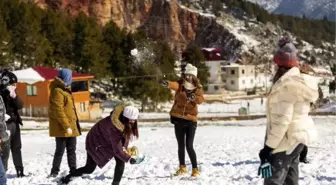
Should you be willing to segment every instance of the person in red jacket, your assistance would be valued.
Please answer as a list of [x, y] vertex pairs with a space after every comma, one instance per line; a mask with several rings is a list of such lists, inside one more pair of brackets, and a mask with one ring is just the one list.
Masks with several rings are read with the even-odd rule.
[[131, 139], [139, 137], [137, 118], [138, 120], [139, 111], [136, 107], [123, 105], [118, 105], [115, 109], [111, 114], [111, 115], [101, 120], [93, 126], [87, 135], [86, 140], [87, 161], [85, 166], [78, 169], [61, 179], [62, 183], [69, 183], [72, 177], [76, 177], [81, 176], [84, 174], [91, 174], [95, 170], [96, 166], [102, 168], [111, 160], [109, 159], [115, 158], [116, 164], [112, 185], [119, 185], [121, 179], [124, 171], [124, 167], [126, 162], [130, 162], [130, 164], [137, 164], [142, 162], [143, 158], [134, 158], [129, 155], [126, 150]]

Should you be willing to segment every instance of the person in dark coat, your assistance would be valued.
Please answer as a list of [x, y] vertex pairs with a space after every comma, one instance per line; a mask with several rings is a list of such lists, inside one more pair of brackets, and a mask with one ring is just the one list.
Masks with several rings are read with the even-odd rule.
[[86, 143], [87, 159], [85, 166], [80, 168], [61, 179], [62, 183], [69, 183], [72, 177], [76, 177], [81, 176], [84, 174], [91, 174], [95, 170], [96, 166], [102, 168], [114, 157], [116, 161], [116, 165], [112, 185], [119, 185], [124, 171], [124, 167], [126, 162], [130, 162], [130, 164], [135, 164], [140, 163], [138, 160], [130, 156], [127, 152], [127, 148], [130, 140], [131, 140], [135, 137], [138, 138], [138, 126], [137, 122], [139, 111], [136, 107], [123, 105], [118, 105], [115, 109], [111, 114], [111, 115], [101, 120], [93, 126], [87, 135], [86, 139]]
[[24, 177], [24, 170], [23, 166], [21, 149], [22, 147], [21, 140], [21, 136], [20, 125], [22, 125], [22, 120], [19, 114], [19, 110], [23, 108], [23, 103], [16, 93], [16, 88], [17, 78], [15, 74], [5, 69], [0, 76], [1, 83], [0, 84], [0, 93], [5, 105], [6, 113], [8, 118], [6, 122], [7, 128], [10, 132], [10, 137], [8, 141], [2, 143], [3, 154], [2, 156], [3, 165], [6, 171], [8, 170], [8, 162], [10, 149], [12, 153], [13, 162], [17, 172], [17, 177]]

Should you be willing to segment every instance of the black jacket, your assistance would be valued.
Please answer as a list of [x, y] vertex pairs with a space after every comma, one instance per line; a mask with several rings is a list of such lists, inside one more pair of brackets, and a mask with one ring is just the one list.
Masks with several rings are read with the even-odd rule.
[[6, 122], [7, 124], [13, 122], [17, 123], [22, 125], [22, 120], [19, 114], [19, 109], [20, 111], [23, 107], [23, 103], [21, 99], [17, 96], [14, 98], [10, 97], [9, 92], [7, 89], [3, 89], [2, 91], [1, 89], [1, 95], [3, 99], [5, 106], [6, 110], [6, 114], [8, 114], [11, 118]]

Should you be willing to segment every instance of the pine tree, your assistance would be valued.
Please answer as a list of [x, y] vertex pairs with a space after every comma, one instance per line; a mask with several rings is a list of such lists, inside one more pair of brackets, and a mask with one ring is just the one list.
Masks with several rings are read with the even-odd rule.
[[60, 13], [57, 13], [47, 9], [46, 13], [42, 19], [41, 28], [43, 35], [47, 38], [50, 43], [50, 51], [44, 63], [45, 65], [54, 67], [67, 66], [72, 63], [72, 42], [73, 38], [72, 25], [70, 21], [64, 16]]
[[7, 29], [6, 23], [4, 20], [2, 15], [0, 13], [0, 66], [2, 66], [4, 67], [9, 65], [12, 61], [11, 57], [12, 53], [11, 52], [10, 39], [10, 35]]
[[87, 73], [93, 73], [97, 78], [104, 77], [108, 75], [108, 70], [109, 66], [108, 62], [109, 50], [108, 46], [102, 42], [103, 40], [102, 31], [94, 19], [87, 17], [84, 13], [80, 13], [77, 17], [74, 24], [74, 30], [75, 34], [73, 42], [73, 61], [76, 66], [76, 71]]

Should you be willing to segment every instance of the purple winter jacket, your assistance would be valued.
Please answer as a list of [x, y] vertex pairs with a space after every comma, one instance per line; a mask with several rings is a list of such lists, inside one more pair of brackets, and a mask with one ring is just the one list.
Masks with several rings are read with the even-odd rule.
[[123, 136], [124, 125], [120, 122], [119, 117], [124, 109], [125, 105], [121, 105], [117, 106], [110, 116], [104, 118], [94, 125], [89, 132], [86, 138], [86, 148], [87, 152], [91, 155], [93, 159], [100, 168], [102, 168], [114, 157], [118, 158], [127, 163], [130, 160], [131, 156], [127, 154], [123, 147], [127, 148], [129, 141]]

